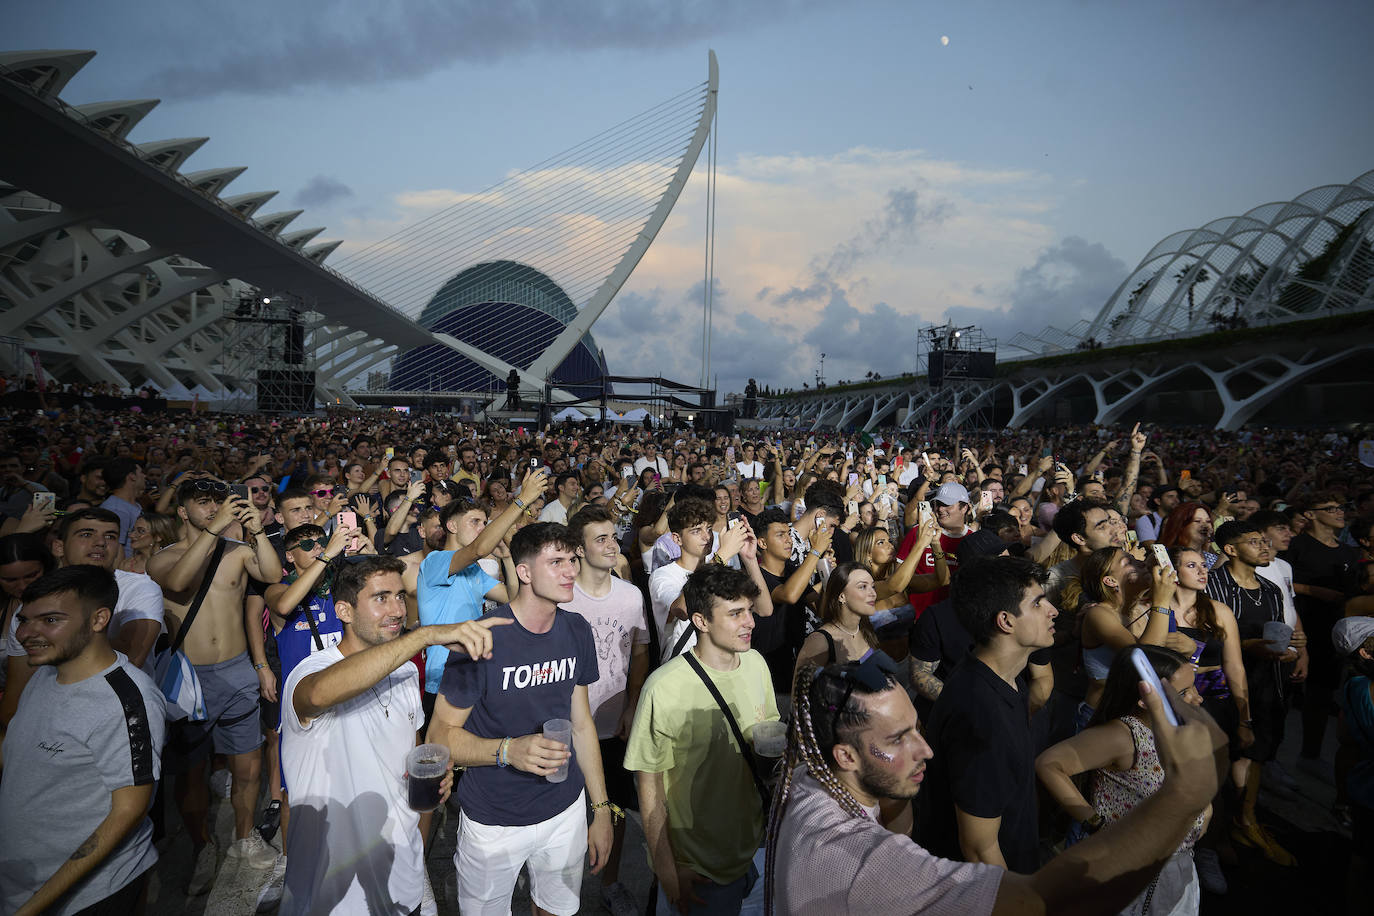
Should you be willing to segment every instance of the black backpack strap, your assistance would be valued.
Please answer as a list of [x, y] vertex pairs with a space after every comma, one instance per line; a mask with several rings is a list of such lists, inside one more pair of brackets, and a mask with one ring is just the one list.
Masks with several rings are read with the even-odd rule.
[[186, 615], [170, 648], [170, 652], [174, 653], [180, 649], [199, 610], [211, 586], [215, 573], [227, 546], [227, 541], [223, 538], [218, 538], [210, 558], [207, 570], [187, 610]]
[[691, 651], [683, 656], [703, 682], [723, 713], [729, 725], [761, 799], [765, 812], [769, 809], [771, 801], [768, 791], [758, 775], [754, 756], [749, 745], [745, 740], [735, 718], [717, 687], [702, 667]]

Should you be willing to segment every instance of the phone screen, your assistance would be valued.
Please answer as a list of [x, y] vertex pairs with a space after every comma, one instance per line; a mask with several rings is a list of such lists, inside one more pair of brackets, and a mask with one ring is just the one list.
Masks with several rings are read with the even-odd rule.
[[249, 487], [245, 484], [239, 484], [238, 483], [230, 485], [230, 492], [235, 496], [247, 500], [249, 497]]

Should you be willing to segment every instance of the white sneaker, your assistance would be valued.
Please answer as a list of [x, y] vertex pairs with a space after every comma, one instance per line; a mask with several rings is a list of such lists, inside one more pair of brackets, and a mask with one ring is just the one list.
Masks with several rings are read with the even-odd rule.
[[419, 913], [423, 916], [436, 916], [438, 910], [437, 903], [433, 890], [427, 867], [423, 871], [422, 898]]
[[257, 831], [253, 829], [247, 837], [235, 841], [226, 852], [227, 858], [239, 860], [248, 867], [261, 870], [267, 870], [272, 868], [276, 862], [278, 855], [277, 850], [265, 842]]
[[191, 877], [188, 883], [187, 894], [190, 898], [208, 893], [214, 883], [219, 863], [218, 850], [214, 842], [210, 841], [205, 844], [196, 856]]

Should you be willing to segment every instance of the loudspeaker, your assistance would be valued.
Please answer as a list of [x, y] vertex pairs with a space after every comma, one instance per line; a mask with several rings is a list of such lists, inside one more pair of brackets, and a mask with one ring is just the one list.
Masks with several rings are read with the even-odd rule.
[[314, 371], [294, 370], [259, 370], [257, 374], [257, 408], [260, 413], [306, 413], [313, 410], [315, 397], [315, 375]]
[[304, 363], [304, 326], [293, 321], [286, 325], [286, 331], [283, 352], [283, 362], [288, 365], [300, 365]]

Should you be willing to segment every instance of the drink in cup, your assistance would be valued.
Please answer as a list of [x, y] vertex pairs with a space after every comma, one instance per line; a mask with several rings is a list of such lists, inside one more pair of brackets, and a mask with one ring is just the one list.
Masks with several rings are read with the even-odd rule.
[[751, 734], [755, 752], [759, 757], [774, 758], [780, 758], [785, 751], [787, 738], [787, 725], [781, 721], [771, 720], [756, 723], [753, 728]]
[[1280, 653], [1286, 651], [1290, 646], [1293, 629], [1281, 621], [1266, 621], [1263, 625], [1262, 636], [1271, 651]]
[[[552, 719], [546, 721], [543, 726], [543, 737], [550, 740], [559, 742], [571, 748], [572, 740], [572, 724], [570, 720], [564, 719]], [[567, 779], [569, 770], [569, 763], [565, 762], [553, 773], [545, 778], [552, 783], [561, 783]]]
[[433, 811], [439, 807], [442, 780], [450, 765], [450, 750], [445, 744], [423, 744], [410, 751], [406, 759], [406, 767], [409, 806], [414, 810], [421, 813]]

